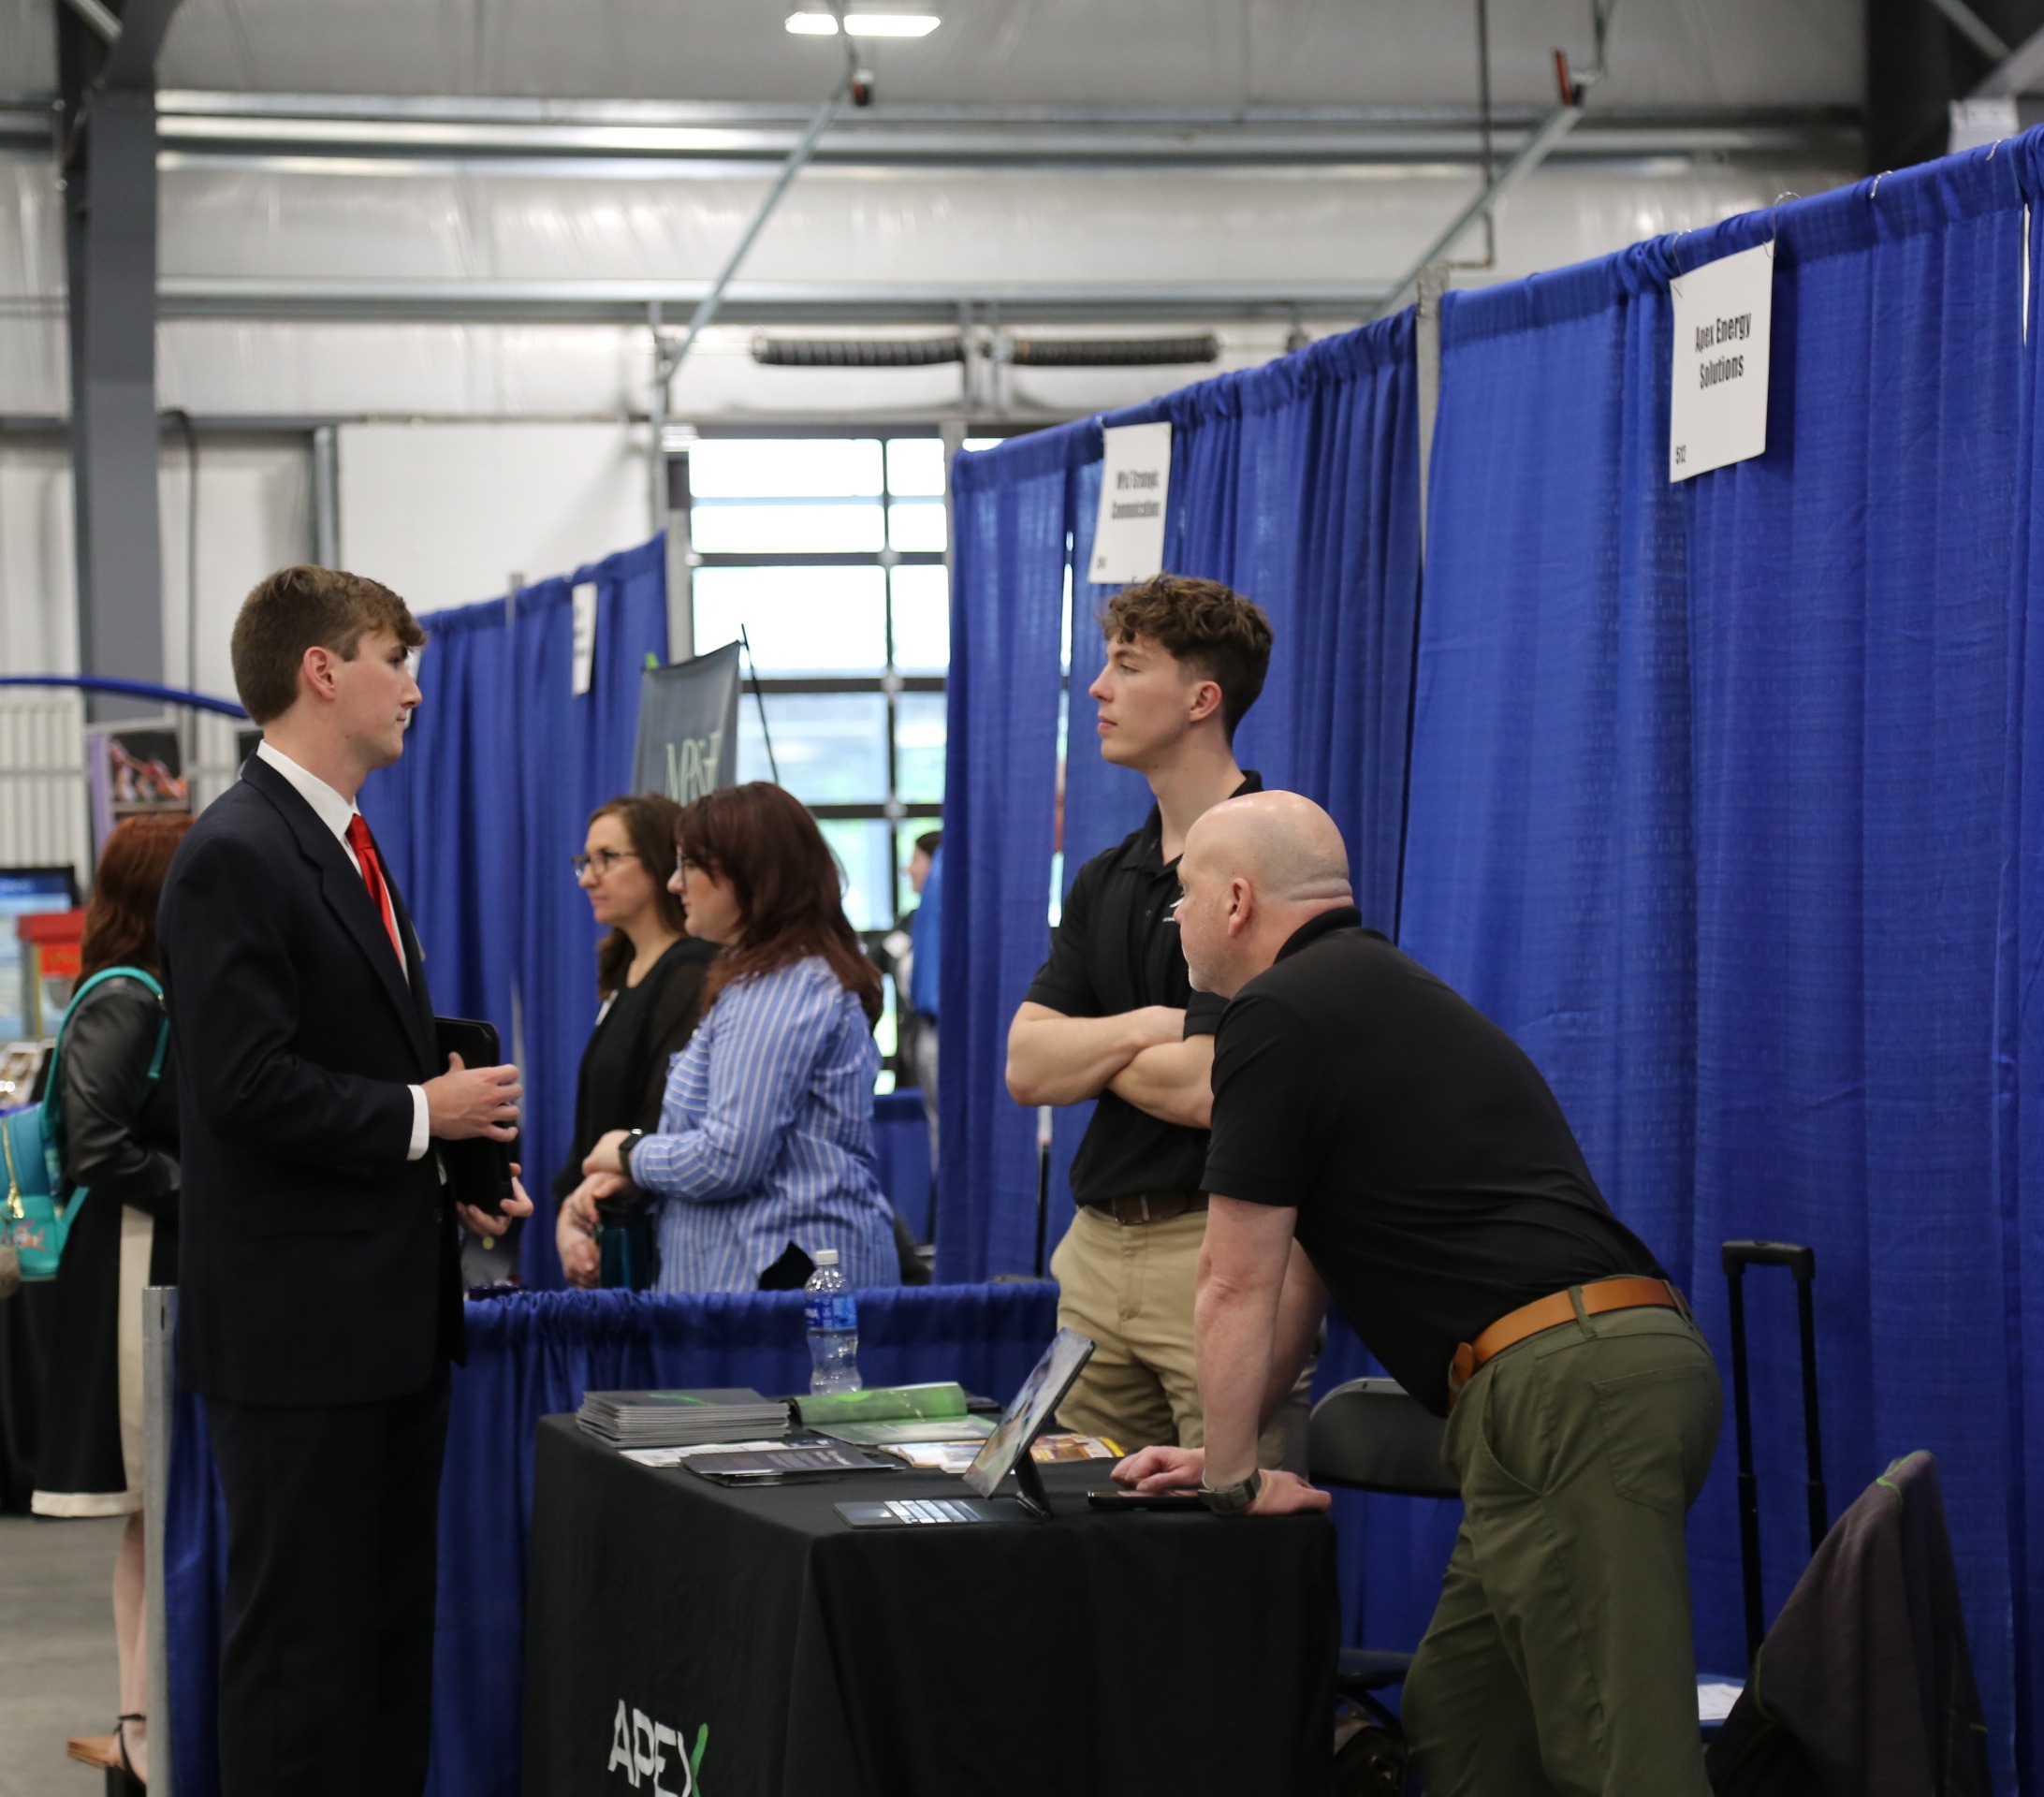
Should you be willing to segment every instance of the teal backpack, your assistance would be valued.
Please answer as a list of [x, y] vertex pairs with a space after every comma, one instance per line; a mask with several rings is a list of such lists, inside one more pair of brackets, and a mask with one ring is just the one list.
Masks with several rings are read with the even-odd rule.
[[[0, 1205], [0, 1247], [11, 1247], [19, 1256], [21, 1278], [30, 1282], [53, 1278], [71, 1226], [88, 1194], [84, 1187], [71, 1187], [64, 1203], [65, 1180], [61, 1162], [63, 1079], [61, 1059], [64, 1031], [84, 996], [102, 982], [118, 977], [133, 978], [147, 986], [162, 1008], [165, 995], [156, 977], [137, 967], [113, 967], [95, 974], [78, 988], [59, 1025], [41, 1103], [0, 1116], [0, 1160], [4, 1160], [6, 1199]], [[149, 1071], [150, 1082], [158, 1080], [169, 1039], [166, 1015]]]

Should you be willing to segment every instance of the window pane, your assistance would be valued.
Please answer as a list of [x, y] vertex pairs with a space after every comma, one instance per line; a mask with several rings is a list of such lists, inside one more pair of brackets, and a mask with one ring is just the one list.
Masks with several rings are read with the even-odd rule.
[[689, 457], [691, 491], [696, 498], [876, 496], [881, 492], [881, 444], [873, 439], [705, 439], [693, 446]]
[[731, 501], [694, 504], [691, 516], [693, 548], [704, 553], [777, 554], [827, 551], [877, 551], [883, 547], [883, 516], [879, 502], [852, 500], [802, 504]]
[[884, 573], [876, 567], [764, 568], [698, 568], [693, 581], [695, 652], [701, 653], [737, 639], [744, 624], [759, 671], [766, 676], [877, 671], [884, 663]]
[[942, 802], [943, 797], [946, 730], [946, 697], [942, 694], [903, 694], [898, 698], [897, 761], [899, 797], [906, 803]]
[[944, 505], [941, 500], [895, 501], [890, 509], [889, 529], [892, 547], [898, 549], [942, 551], [947, 545], [947, 519]]
[[844, 905], [854, 928], [862, 930], [886, 928], [892, 922], [890, 897], [890, 829], [883, 821], [832, 820], [820, 822], [821, 830], [846, 872]]
[[[805, 803], [883, 803], [886, 796], [886, 708], [881, 694], [768, 694], [764, 699], [781, 783]], [[747, 693], [740, 702], [738, 778], [741, 782], [774, 778], [761, 733], [758, 699]]]
[[1005, 437], [979, 437], [966, 439], [961, 446], [968, 451], [978, 453], [993, 448], [1009, 440]]
[[939, 438], [916, 438], [891, 440], [887, 446], [887, 483], [890, 493], [895, 496], [942, 496], [945, 490], [943, 445]]
[[914, 672], [944, 672], [949, 659], [949, 571], [940, 565], [897, 567], [891, 574], [895, 660], [900, 669]]

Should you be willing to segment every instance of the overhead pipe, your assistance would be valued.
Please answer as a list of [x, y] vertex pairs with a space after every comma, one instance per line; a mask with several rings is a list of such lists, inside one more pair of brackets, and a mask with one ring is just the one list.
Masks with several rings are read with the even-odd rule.
[[[811, 116], [806, 127], [709, 289], [699, 301], [679, 343], [668, 348], [663, 344], [657, 353], [657, 375], [663, 399], [671, 391], [672, 381], [700, 336], [717, 315], [727, 288], [797, 173], [810, 158], [822, 136], [845, 101], [856, 90], [869, 92], [869, 79], [859, 66], [847, 36], [845, 70], [837, 86]], [[833, 10], [839, 13], [841, 33], [843, 0], [833, 0]]]
[[1395, 311], [1413, 296], [1422, 273], [1429, 265], [1440, 260], [1469, 226], [1491, 212], [1515, 186], [1537, 168], [1584, 115], [1580, 102], [1559, 104], [1548, 113], [1517, 152], [1487, 185], [1466, 204], [1447, 226], [1409, 266], [1376, 310], [1379, 317]]
[[71, 8], [110, 48], [120, 40], [123, 31], [122, 22], [99, 0], [67, 0]]

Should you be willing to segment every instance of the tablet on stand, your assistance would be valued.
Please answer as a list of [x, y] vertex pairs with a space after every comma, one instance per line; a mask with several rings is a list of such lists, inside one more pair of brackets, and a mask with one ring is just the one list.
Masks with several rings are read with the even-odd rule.
[[992, 1497], [1011, 1470], [1016, 1478], [1016, 1495], [1026, 1512], [1039, 1520], [1048, 1519], [1052, 1513], [1047, 1494], [1029, 1450], [1035, 1439], [1053, 1422], [1057, 1408], [1095, 1350], [1091, 1339], [1070, 1329], [1060, 1329], [1028, 1378], [963, 1477], [968, 1487], [984, 1497]]
[[[1095, 1349], [1092, 1340], [1068, 1328], [1060, 1330], [1026, 1380], [963, 1477], [969, 1488], [984, 1498], [991, 1498], [1011, 1471], [1016, 1476], [1016, 1498], [1027, 1517], [1046, 1521], [1053, 1515], [1047, 1494], [1029, 1450], [1037, 1438], [1052, 1423], [1057, 1408]], [[939, 1498], [838, 1503], [834, 1508], [854, 1528], [935, 1524], [965, 1524], [1002, 1520], [1001, 1512], [991, 1505], [966, 1499]]]

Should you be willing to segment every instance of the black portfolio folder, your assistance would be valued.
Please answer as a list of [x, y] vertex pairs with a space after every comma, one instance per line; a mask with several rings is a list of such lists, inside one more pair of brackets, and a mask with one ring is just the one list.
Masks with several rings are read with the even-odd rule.
[[[446, 1174], [448, 1197], [493, 1216], [502, 1214], [504, 1202], [512, 1195], [510, 1165], [518, 1157], [518, 1138], [504, 1143], [482, 1137], [457, 1141], [435, 1140], [435, 1147]], [[448, 1056], [460, 1054], [466, 1068], [490, 1067], [504, 1063], [498, 1031], [490, 1022], [441, 1016], [435, 1018], [437, 1049], [443, 1072]]]

